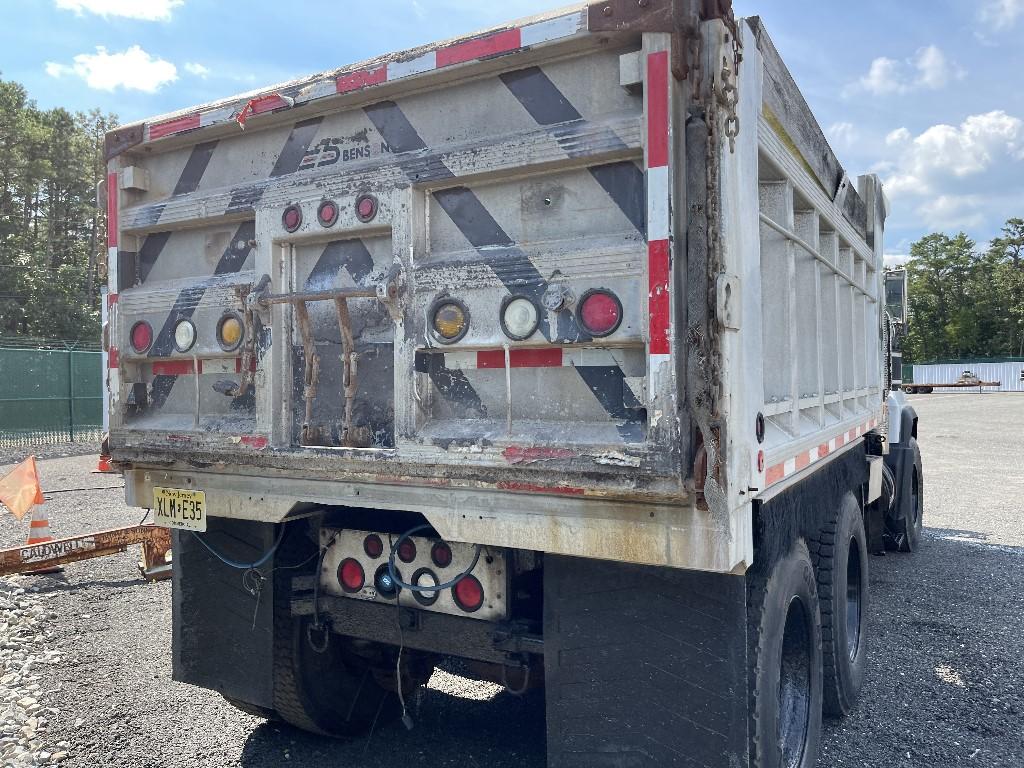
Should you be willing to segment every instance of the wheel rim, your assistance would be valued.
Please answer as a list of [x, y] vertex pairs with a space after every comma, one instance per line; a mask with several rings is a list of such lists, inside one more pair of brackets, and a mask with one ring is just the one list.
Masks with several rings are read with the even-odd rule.
[[858, 652], [861, 634], [862, 612], [862, 564], [860, 558], [860, 550], [856, 538], [850, 538], [847, 563], [846, 606], [846, 636], [848, 653], [851, 661], [855, 660]]
[[780, 676], [779, 703], [779, 741], [782, 749], [783, 767], [794, 768], [800, 765], [804, 755], [809, 727], [811, 684], [811, 661], [809, 623], [807, 608], [799, 597], [794, 596], [789, 603], [783, 637]]

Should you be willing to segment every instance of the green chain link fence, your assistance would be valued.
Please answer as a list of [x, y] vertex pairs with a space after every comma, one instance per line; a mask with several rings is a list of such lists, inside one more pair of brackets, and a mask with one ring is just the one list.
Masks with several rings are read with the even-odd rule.
[[0, 337], [0, 448], [58, 444], [72, 442], [96, 442], [102, 437], [102, 384], [101, 353], [96, 344]]

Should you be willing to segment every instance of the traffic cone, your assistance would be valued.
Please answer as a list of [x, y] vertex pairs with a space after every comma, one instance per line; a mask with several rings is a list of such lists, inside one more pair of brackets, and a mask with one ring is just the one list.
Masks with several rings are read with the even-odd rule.
[[111, 472], [111, 467], [110, 463], [111, 457], [102, 453], [99, 457], [98, 464], [96, 471], [98, 473], [107, 473]]
[[[47, 513], [44, 507], [38, 505], [32, 512], [28, 537], [26, 546], [28, 547], [52, 541]], [[54, 566], [50, 568], [29, 571], [25, 573], [32, 575], [39, 575], [63, 572], [62, 566]]]

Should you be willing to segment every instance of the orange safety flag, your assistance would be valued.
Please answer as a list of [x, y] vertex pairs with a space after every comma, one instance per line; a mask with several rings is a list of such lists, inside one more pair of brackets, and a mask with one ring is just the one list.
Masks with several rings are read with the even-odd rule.
[[36, 466], [35, 457], [31, 456], [0, 480], [0, 502], [10, 510], [17, 519], [21, 520], [34, 505], [43, 504], [45, 500], [41, 487]]

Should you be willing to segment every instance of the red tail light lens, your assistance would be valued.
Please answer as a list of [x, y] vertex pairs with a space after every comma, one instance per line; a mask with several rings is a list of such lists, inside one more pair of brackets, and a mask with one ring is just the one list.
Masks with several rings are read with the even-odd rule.
[[380, 537], [375, 534], [369, 534], [364, 541], [364, 551], [367, 556], [372, 559], [377, 559], [383, 554], [383, 543]]
[[452, 589], [454, 601], [465, 612], [472, 613], [478, 610], [482, 607], [484, 600], [484, 590], [479, 580], [473, 576], [466, 576], [455, 585]]
[[354, 593], [360, 591], [363, 587], [365, 583], [365, 573], [361, 564], [356, 559], [348, 558], [343, 561], [339, 566], [338, 571], [338, 580], [345, 592], [350, 593]]
[[331, 200], [326, 200], [321, 203], [318, 209], [318, 220], [321, 225], [325, 227], [331, 227], [336, 223], [338, 216], [338, 208], [336, 203]]
[[416, 559], [417, 549], [415, 544], [411, 539], [406, 539], [398, 547], [397, 553], [400, 560], [405, 563], [411, 563]]
[[303, 218], [301, 209], [296, 205], [291, 205], [284, 209], [282, 216], [282, 223], [285, 229], [289, 232], [295, 232], [301, 226]]
[[142, 321], [137, 323], [131, 328], [130, 335], [130, 342], [135, 352], [140, 353], [146, 352], [152, 344], [153, 340], [153, 334], [152, 327], [146, 322]]
[[439, 568], [445, 568], [452, 564], [453, 557], [451, 549], [445, 542], [437, 542], [432, 546], [431, 556], [432, 562]]
[[622, 305], [618, 298], [609, 291], [600, 289], [587, 292], [581, 299], [578, 311], [578, 318], [581, 326], [591, 335], [597, 337], [608, 336], [618, 328], [622, 319]]
[[355, 207], [357, 217], [361, 222], [366, 223], [373, 220], [376, 216], [378, 211], [378, 200], [372, 195], [363, 195], [357, 199]]

